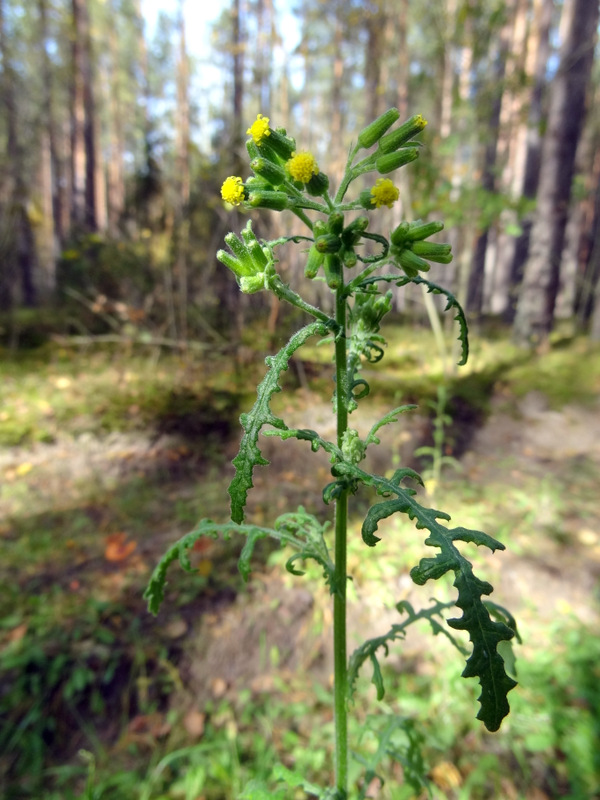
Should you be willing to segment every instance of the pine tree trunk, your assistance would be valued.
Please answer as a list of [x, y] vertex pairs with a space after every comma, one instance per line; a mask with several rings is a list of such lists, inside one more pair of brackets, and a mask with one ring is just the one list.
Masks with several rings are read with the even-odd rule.
[[530, 253], [526, 264], [523, 285], [519, 299], [514, 330], [515, 340], [522, 345], [532, 344], [545, 340], [551, 332], [559, 283], [561, 257], [563, 249], [577, 144], [580, 138], [585, 110], [586, 90], [590, 79], [599, 13], [599, 0], [568, 0], [563, 10], [565, 36], [561, 49], [560, 67], [552, 83], [547, 129], [542, 148], [542, 169], [537, 196], [537, 211], [531, 235]]
[[[544, 114], [544, 92], [546, 85], [547, 66], [550, 53], [550, 35], [554, 6], [553, 0], [536, 0], [529, 44], [531, 56], [526, 63], [526, 75], [531, 78], [532, 85], [527, 123], [520, 128], [517, 138], [520, 144], [517, 151], [513, 184], [513, 195], [533, 200], [536, 196], [539, 181], [542, 144], [542, 135], [541, 131]], [[504, 321], [511, 325], [515, 318], [519, 288], [523, 279], [524, 268], [528, 253], [533, 217], [532, 213], [522, 220], [522, 232], [514, 242], [509, 274], [509, 301], [504, 314]]]

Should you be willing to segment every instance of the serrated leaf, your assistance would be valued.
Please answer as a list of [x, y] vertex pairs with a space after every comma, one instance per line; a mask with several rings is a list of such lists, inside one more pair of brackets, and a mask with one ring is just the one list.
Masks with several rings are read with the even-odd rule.
[[168, 549], [155, 568], [144, 595], [151, 613], [157, 614], [164, 597], [167, 570], [173, 561], [178, 560], [185, 571], [192, 571], [189, 554], [196, 541], [203, 537], [216, 539], [220, 536], [227, 540], [235, 533], [246, 537], [246, 541], [238, 560], [238, 568], [244, 580], [248, 579], [251, 570], [250, 561], [257, 541], [267, 537], [273, 538], [281, 544], [290, 546], [298, 552], [291, 559], [313, 559], [323, 567], [326, 581], [334, 593], [335, 589], [335, 568], [330, 558], [324, 535], [327, 524], [323, 525], [314, 516], [306, 513], [301, 506], [297, 512], [284, 514], [277, 519], [273, 528], [240, 524], [233, 522], [218, 524], [210, 520], [202, 520], [195, 529], [184, 536]]
[[493, 590], [491, 584], [476, 577], [471, 564], [456, 547], [455, 542], [460, 541], [486, 547], [493, 551], [506, 549], [499, 541], [481, 531], [458, 527], [450, 529], [440, 524], [439, 520], [449, 521], [449, 516], [443, 512], [422, 506], [409, 491], [389, 480], [365, 472], [354, 464], [343, 462], [335, 465], [335, 473], [352, 477], [392, 498], [371, 506], [364, 521], [362, 533], [364, 542], [373, 547], [380, 539], [374, 535], [380, 521], [399, 511], [415, 521], [417, 528], [430, 531], [424, 544], [440, 549], [434, 557], [422, 559], [418, 566], [411, 570], [411, 577], [419, 586], [431, 579], [438, 579], [451, 570], [455, 575], [454, 586], [459, 591], [455, 605], [463, 611], [462, 617], [448, 621], [448, 626], [468, 632], [473, 648], [462, 677], [478, 677], [481, 687], [479, 701], [481, 706], [477, 716], [491, 732], [497, 730], [503, 718], [509, 713], [508, 693], [517, 684], [506, 672], [504, 662], [497, 650], [498, 642], [511, 640], [515, 632], [502, 621], [493, 621], [488, 610], [481, 599], [482, 595], [489, 595]]
[[397, 422], [400, 415], [408, 411], [416, 409], [419, 406], [412, 404], [408, 404], [396, 408], [392, 410], [385, 415], [377, 422], [372, 426], [365, 440], [365, 445], [374, 444], [379, 444], [380, 440], [376, 435], [379, 430], [386, 425]]
[[244, 510], [249, 489], [253, 487], [253, 467], [260, 465], [265, 466], [270, 463], [263, 457], [257, 443], [260, 432], [264, 425], [272, 425], [275, 429], [286, 430], [286, 424], [270, 410], [271, 396], [280, 391], [279, 380], [282, 372], [288, 369], [289, 361], [293, 354], [313, 335], [324, 336], [327, 332], [326, 326], [319, 322], [313, 322], [298, 331], [280, 351], [277, 355], [267, 357], [266, 362], [269, 369], [257, 390], [257, 399], [251, 411], [241, 415], [240, 421], [244, 430], [238, 454], [232, 462], [237, 471], [228, 489], [231, 500], [231, 517], [234, 522], [242, 523], [244, 519]]
[[454, 309], [456, 313], [454, 319], [459, 323], [459, 336], [458, 338], [461, 343], [461, 358], [457, 365], [461, 366], [467, 363], [469, 353], [468, 326], [464, 311], [458, 301], [451, 292], [435, 283], [420, 276], [410, 278], [407, 276], [398, 277], [397, 275], [380, 275], [367, 278], [359, 284], [358, 288], [365, 288], [378, 282], [383, 281], [389, 283], [394, 283], [397, 287], [402, 287], [410, 283], [420, 285], [424, 285], [429, 293], [438, 294], [445, 296], [447, 301], [445, 311]]
[[[377, 689], [377, 696], [380, 701], [384, 696], [385, 689], [377, 655], [378, 650], [382, 650], [384, 657], [388, 655], [390, 642], [404, 639], [409, 626], [416, 622], [424, 620], [429, 622], [434, 635], [442, 634], [464, 655], [468, 654], [466, 650], [441, 623], [446, 621], [442, 612], [454, 606], [453, 602], [443, 603], [433, 600], [433, 605], [416, 613], [409, 601], [401, 601], [396, 606], [398, 611], [407, 615], [405, 620], [392, 626], [389, 631], [378, 637], [367, 640], [354, 651], [350, 657], [348, 669], [348, 695], [351, 699], [355, 690], [355, 686], [360, 670], [367, 659], [371, 661], [373, 668], [372, 681]], [[440, 622], [434, 617], [439, 617]]]

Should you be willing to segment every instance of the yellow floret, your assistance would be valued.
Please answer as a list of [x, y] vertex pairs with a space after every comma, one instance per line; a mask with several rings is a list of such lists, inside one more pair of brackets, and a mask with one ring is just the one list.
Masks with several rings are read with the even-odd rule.
[[251, 136], [257, 145], [261, 144], [264, 137], [270, 136], [270, 132], [269, 125], [270, 119], [259, 113], [254, 123], [247, 129], [246, 133]]
[[313, 155], [309, 152], [292, 153], [292, 158], [286, 164], [287, 170], [293, 179], [307, 184], [313, 176], [319, 174], [319, 168]]
[[390, 179], [379, 178], [371, 189], [372, 203], [376, 208], [386, 205], [389, 209], [399, 199], [399, 189], [394, 185]]
[[235, 206], [240, 205], [244, 199], [245, 191], [243, 183], [241, 178], [236, 176], [228, 176], [221, 187], [221, 195], [223, 200]]

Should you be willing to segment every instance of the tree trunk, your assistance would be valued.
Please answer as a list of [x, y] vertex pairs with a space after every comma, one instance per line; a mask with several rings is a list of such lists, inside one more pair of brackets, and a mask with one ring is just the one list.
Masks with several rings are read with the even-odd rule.
[[547, 130], [544, 139], [542, 153], [543, 166], [537, 196], [537, 211], [531, 235], [531, 249], [525, 268], [524, 280], [518, 304], [514, 330], [515, 340], [522, 345], [533, 344], [546, 339], [551, 331], [559, 283], [560, 267], [577, 145], [580, 137], [585, 110], [586, 89], [590, 78], [599, 13], [599, 0], [568, 0], [564, 7], [564, 40], [561, 48], [559, 69], [551, 85], [551, 91]]
[[[488, 125], [488, 141], [485, 148], [480, 186], [487, 193], [492, 194], [496, 189], [496, 166], [499, 138], [499, 127], [505, 75], [511, 28], [509, 22], [514, 1], [506, 10], [507, 20], [501, 30], [497, 53], [491, 70], [490, 91], [490, 109]], [[488, 224], [479, 233], [476, 240], [469, 278], [467, 297], [467, 309], [477, 315], [481, 314], [483, 307], [485, 269], [490, 229]]]
[[[533, 200], [536, 196], [539, 181], [542, 143], [542, 126], [544, 115], [544, 92], [547, 82], [546, 75], [550, 49], [550, 35], [554, 6], [553, 0], [536, 0], [528, 47], [531, 54], [526, 63], [526, 74], [532, 78], [532, 86], [527, 124], [520, 126], [517, 138], [520, 144], [515, 157], [515, 168], [513, 182], [513, 195]], [[530, 213], [522, 222], [522, 233], [515, 239], [509, 274], [509, 296], [504, 315], [504, 321], [511, 325], [515, 318], [519, 288], [523, 278], [524, 268], [528, 253], [533, 217]]]
[[177, 283], [179, 334], [183, 341], [187, 340], [188, 271], [189, 227], [190, 173], [189, 155], [190, 145], [189, 69], [189, 59], [186, 48], [185, 25], [182, 6], [180, 6], [179, 21], [180, 44], [177, 71], [176, 155], [178, 188], [176, 219], [176, 252], [175, 271]]

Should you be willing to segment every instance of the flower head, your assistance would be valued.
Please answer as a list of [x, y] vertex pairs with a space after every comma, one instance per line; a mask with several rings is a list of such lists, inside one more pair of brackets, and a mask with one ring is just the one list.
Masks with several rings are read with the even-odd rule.
[[309, 152], [304, 152], [292, 153], [292, 158], [287, 161], [286, 168], [293, 179], [304, 183], [308, 183], [314, 175], [319, 175], [319, 168], [313, 155]]
[[228, 176], [222, 185], [221, 190], [221, 195], [223, 200], [235, 206], [240, 205], [243, 200], [244, 200], [245, 192], [244, 186], [241, 178], [236, 176]]
[[378, 208], [385, 204], [389, 209], [399, 199], [399, 189], [394, 185], [390, 179], [379, 178], [371, 190], [371, 204]]
[[246, 133], [251, 136], [256, 144], [260, 145], [263, 139], [271, 134], [269, 127], [270, 119], [259, 113], [254, 123], [247, 129]]

